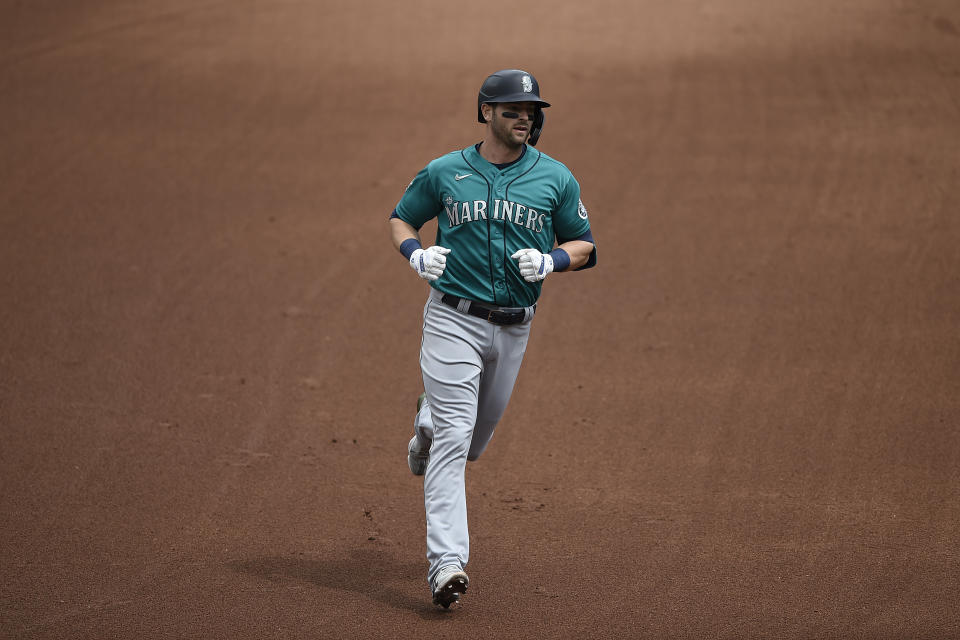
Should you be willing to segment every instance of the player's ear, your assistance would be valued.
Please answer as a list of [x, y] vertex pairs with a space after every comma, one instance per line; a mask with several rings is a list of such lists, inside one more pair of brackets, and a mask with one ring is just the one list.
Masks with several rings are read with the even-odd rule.
[[489, 103], [485, 103], [481, 105], [481, 112], [486, 122], [490, 122], [492, 118], [493, 114], [493, 106]]

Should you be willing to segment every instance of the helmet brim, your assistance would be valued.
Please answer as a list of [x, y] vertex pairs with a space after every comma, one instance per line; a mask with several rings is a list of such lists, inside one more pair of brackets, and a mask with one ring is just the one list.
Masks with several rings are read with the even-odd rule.
[[545, 102], [537, 96], [533, 96], [529, 93], [514, 93], [516, 94], [502, 95], [489, 100], [483, 100], [482, 103], [502, 103], [515, 102], [519, 103], [524, 102], [535, 102], [541, 107], [547, 107], [551, 106], [550, 103]]

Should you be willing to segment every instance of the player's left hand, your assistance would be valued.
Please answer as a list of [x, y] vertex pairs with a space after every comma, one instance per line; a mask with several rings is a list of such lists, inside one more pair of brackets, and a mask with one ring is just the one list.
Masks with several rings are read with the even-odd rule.
[[529, 248], [519, 250], [510, 257], [517, 260], [521, 274], [527, 282], [536, 282], [544, 279], [554, 270], [554, 262], [552, 257], [548, 254], [544, 254], [535, 249]]

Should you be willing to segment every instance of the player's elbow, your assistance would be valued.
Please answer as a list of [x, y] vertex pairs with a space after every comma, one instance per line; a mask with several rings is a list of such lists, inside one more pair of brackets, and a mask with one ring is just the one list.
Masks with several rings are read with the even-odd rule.
[[[566, 269], [567, 271], [580, 270], [595, 265], [595, 245], [591, 242], [587, 241], [577, 240], [565, 244], [564, 249], [570, 257], [570, 266]], [[593, 259], [593, 264], [589, 264], [592, 257]]]
[[589, 243], [584, 243], [589, 245], [589, 248], [582, 257], [582, 261], [576, 266], [571, 265], [571, 270], [584, 270], [596, 266], [597, 262], [597, 253], [595, 244], [591, 242]]

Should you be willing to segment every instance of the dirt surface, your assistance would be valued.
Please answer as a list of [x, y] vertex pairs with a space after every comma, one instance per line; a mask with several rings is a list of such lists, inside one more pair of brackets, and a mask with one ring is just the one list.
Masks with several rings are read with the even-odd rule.
[[[715, 638], [959, 638], [960, 587], [960, 7], [952, 1], [894, 0], [495, 2], [94, 1], [58, 2], [0, 2], [0, 636], [7, 638], [282, 638], [588, 637]], [[481, 139], [474, 115], [476, 92], [485, 74], [506, 66], [533, 70], [551, 107], [540, 148], [568, 165], [581, 182], [600, 251], [596, 270], [550, 276], [512, 404], [486, 455], [468, 468], [472, 585], [461, 606], [446, 612], [431, 607], [426, 580], [421, 482], [406, 470], [405, 451], [420, 383], [417, 357], [425, 286], [390, 247], [386, 219], [410, 179], [431, 158]]]

